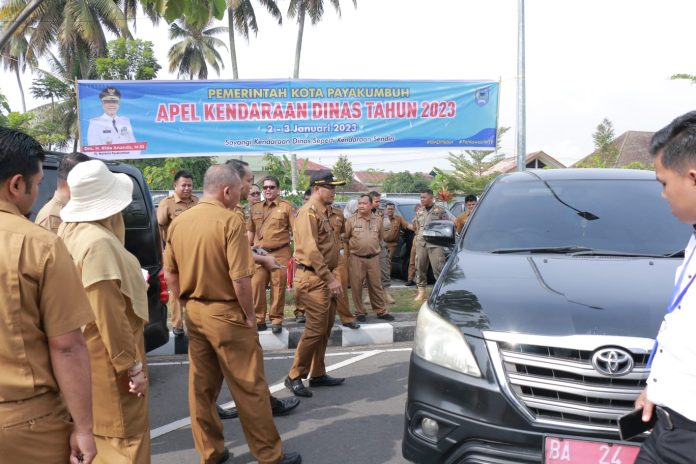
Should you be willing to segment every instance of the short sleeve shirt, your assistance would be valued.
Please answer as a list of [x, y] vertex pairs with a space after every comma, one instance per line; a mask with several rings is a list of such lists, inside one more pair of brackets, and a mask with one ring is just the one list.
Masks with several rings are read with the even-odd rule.
[[60, 216], [60, 212], [67, 203], [68, 199], [61, 196], [57, 190], [52, 199], [44, 205], [38, 213], [35, 219], [35, 223], [48, 230], [56, 234], [60, 225], [62, 224], [62, 220]]
[[395, 216], [389, 219], [391, 226], [390, 230], [385, 232], [384, 237], [384, 241], [389, 244], [392, 244], [397, 242], [401, 228], [407, 229], [409, 224], [402, 216]]
[[267, 201], [259, 202], [251, 206], [250, 213], [250, 219], [247, 223], [247, 229], [254, 234], [254, 245], [266, 249], [277, 249], [285, 246], [290, 243], [290, 236], [295, 217], [295, 207], [289, 202], [282, 199], [277, 199], [270, 202]]
[[345, 236], [348, 243], [350, 254], [363, 257], [380, 254], [380, 245], [383, 235], [382, 218], [372, 213], [369, 218], [362, 218], [359, 214], [355, 214], [348, 219], [346, 223], [346, 231]]
[[93, 320], [93, 315], [78, 273], [64, 244], [56, 235], [27, 220], [14, 205], [0, 201], [0, 240], [3, 245], [0, 249], [0, 334], [0, 363], [2, 370], [0, 377], [0, 402], [28, 399], [52, 391], [57, 393], [58, 387], [52, 369], [47, 338], [63, 335], [80, 328]]
[[202, 199], [197, 207], [188, 210], [178, 216], [170, 225], [164, 261], [165, 270], [178, 274], [181, 297], [185, 300], [189, 299], [223, 303], [237, 301], [233, 285], [234, 280], [252, 276], [255, 268], [252, 253], [246, 235], [246, 230], [241, 214], [234, 210], [227, 209], [222, 203], [208, 199]]
[[175, 194], [174, 194], [160, 201], [157, 210], [157, 220], [163, 235], [162, 239], [166, 242], [168, 227], [171, 223], [173, 219], [183, 212], [189, 209], [197, 204], [199, 200], [196, 196], [192, 195], [188, 201], [181, 199]]

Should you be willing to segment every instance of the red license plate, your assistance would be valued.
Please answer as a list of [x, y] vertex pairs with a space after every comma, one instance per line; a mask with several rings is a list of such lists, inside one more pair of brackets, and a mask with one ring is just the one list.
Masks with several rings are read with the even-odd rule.
[[544, 446], [544, 464], [633, 464], [640, 450], [640, 446], [621, 443], [606, 443], [564, 438], [550, 437], [546, 436]]

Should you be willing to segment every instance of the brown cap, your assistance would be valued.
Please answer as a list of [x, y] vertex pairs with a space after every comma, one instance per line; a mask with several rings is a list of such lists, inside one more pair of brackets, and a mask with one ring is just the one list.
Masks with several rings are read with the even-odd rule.
[[310, 186], [318, 186], [327, 185], [338, 186], [345, 185], [347, 182], [337, 180], [333, 175], [331, 171], [327, 170], [323, 170], [316, 172], [312, 173], [310, 177]]

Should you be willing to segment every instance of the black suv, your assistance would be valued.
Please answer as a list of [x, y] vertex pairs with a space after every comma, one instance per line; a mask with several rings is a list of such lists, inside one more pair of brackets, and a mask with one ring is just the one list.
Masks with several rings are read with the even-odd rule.
[[[127, 174], [133, 181], [133, 201], [123, 212], [126, 231], [125, 247], [138, 258], [141, 266], [149, 272], [148, 302], [149, 306], [149, 321], [144, 329], [146, 350], [150, 351], [167, 343], [169, 339], [169, 331], [167, 325], [167, 311], [168, 291], [164, 278], [162, 263], [161, 243], [154, 208], [149, 190], [140, 170], [133, 166], [117, 162], [107, 161], [105, 162], [111, 172]], [[37, 200], [33, 206], [30, 218], [33, 221], [36, 214], [52, 197], [56, 188], [58, 166], [62, 153], [48, 152], [43, 165], [44, 177]]]
[[[419, 312], [409, 374], [403, 449], [405, 458], [420, 463], [494, 463], [631, 462], [638, 449], [618, 440], [617, 418], [631, 409], [649, 374], [646, 364], [673, 285], [674, 274], [693, 229], [673, 218], [653, 172], [628, 170], [559, 169], [515, 173], [498, 177], [487, 189], [467, 224], [431, 295]], [[434, 223], [425, 233], [430, 243], [454, 243], [454, 233], [449, 223]]]

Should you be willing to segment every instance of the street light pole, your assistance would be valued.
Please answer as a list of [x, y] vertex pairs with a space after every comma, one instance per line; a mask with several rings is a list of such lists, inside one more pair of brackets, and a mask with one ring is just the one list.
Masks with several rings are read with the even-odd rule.
[[526, 104], [525, 81], [525, 42], [524, 19], [524, 0], [518, 0], [518, 44], [517, 97], [517, 171], [524, 171], [526, 166]]

